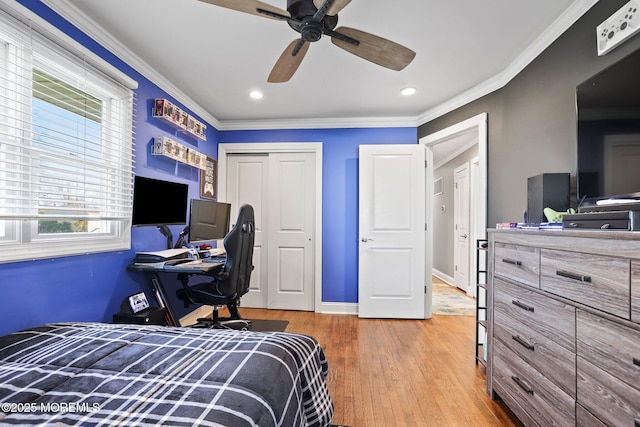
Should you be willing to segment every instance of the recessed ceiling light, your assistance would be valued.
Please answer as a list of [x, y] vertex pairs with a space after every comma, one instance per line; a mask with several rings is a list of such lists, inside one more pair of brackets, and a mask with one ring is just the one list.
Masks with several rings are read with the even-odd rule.
[[263, 94], [259, 91], [255, 90], [251, 92], [250, 93], [250, 97], [254, 99], [261, 99], [263, 98]]
[[417, 90], [413, 87], [408, 87], [401, 90], [401, 94], [405, 96], [409, 96], [415, 94]]

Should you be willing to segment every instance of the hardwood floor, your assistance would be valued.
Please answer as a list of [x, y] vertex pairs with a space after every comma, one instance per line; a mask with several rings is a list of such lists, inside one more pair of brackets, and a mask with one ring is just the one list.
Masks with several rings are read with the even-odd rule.
[[350, 315], [319, 314], [306, 312], [240, 308], [244, 318], [286, 320], [290, 322], [285, 331], [312, 335], [320, 342], [327, 356], [330, 370], [328, 384], [335, 407], [334, 423], [353, 427], [448, 426], [522, 426], [503, 404], [491, 400], [485, 392], [485, 375], [483, 367], [475, 365], [473, 349], [475, 328], [473, 316], [458, 316], [436, 315], [430, 320], [397, 320], [363, 319]]

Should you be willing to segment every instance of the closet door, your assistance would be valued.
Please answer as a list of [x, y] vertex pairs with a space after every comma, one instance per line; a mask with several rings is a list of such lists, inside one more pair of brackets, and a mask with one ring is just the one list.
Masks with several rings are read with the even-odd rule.
[[267, 153], [258, 155], [229, 155], [228, 160], [227, 187], [227, 202], [232, 204], [231, 223], [235, 223], [240, 205], [244, 203], [252, 205], [254, 209], [256, 232], [253, 259], [254, 269], [251, 276], [250, 291], [242, 297], [242, 306], [257, 308], [267, 308], [267, 261], [266, 250], [268, 215], [267, 203], [268, 199], [268, 177], [269, 157]]
[[315, 155], [311, 153], [270, 153], [269, 158], [269, 232], [268, 251], [269, 257], [268, 270], [269, 286], [268, 307], [275, 309], [314, 310], [314, 262], [315, 190]]
[[243, 203], [249, 203], [254, 207], [256, 222], [256, 235], [253, 261], [255, 268], [252, 274], [249, 293], [242, 297], [242, 307], [302, 310], [314, 311], [315, 275], [314, 231], [315, 227], [315, 153], [282, 153], [274, 152], [261, 154], [234, 154], [228, 156], [226, 201], [232, 204], [232, 223], [237, 215], [237, 208]]

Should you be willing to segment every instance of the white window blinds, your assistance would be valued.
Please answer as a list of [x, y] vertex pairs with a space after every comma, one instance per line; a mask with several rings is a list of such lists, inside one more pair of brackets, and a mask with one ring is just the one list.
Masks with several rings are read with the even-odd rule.
[[0, 12], [0, 245], [11, 246], [12, 251], [1, 251], [0, 261], [56, 256], [128, 248], [132, 190], [132, 140], [134, 95], [131, 89], [115, 81], [83, 59], [31, 28]]

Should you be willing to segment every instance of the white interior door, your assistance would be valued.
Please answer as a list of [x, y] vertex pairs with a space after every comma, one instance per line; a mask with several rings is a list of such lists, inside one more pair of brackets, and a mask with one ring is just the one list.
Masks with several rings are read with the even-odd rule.
[[250, 291], [242, 297], [242, 305], [247, 307], [260, 308], [267, 308], [267, 269], [266, 243], [268, 235], [266, 229], [268, 222], [268, 211], [266, 207], [269, 199], [268, 174], [269, 158], [267, 154], [259, 155], [232, 155], [228, 157], [227, 186], [227, 192], [226, 201], [232, 205], [231, 218], [231, 224], [235, 223], [240, 204], [247, 203], [253, 206], [254, 210], [256, 230], [253, 259], [254, 269], [251, 276], [250, 285]]
[[457, 287], [461, 289], [465, 292], [468, 292], [470, 283], [469, 279], [470, 227], [470, 195], [469, 164], [468, 162], [458, 167], [454, 171], [454, 281]]
[[425, 148], [421, 145], [360, 145], [359, 152], [359, 300], [358, 308], [360, 317], [425, 319]]
[[269, 155], [269, 208], [270, 228], [268, 248], [269, 259], [268, 274], [268, 308], [277, 309], [314, 310], [314, 259], [313, 250], [314, 246], [315, 178], [315, 158], [313, 153], [274, 153]]

